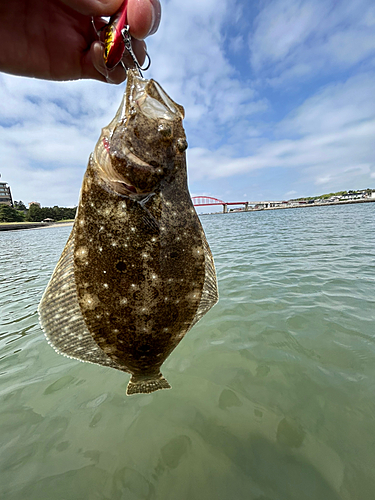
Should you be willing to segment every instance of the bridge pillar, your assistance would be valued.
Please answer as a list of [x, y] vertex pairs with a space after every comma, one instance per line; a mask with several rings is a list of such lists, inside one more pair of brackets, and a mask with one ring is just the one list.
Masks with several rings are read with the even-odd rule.
[[228, 205], [227, 204], [223, 204], [223, 213], [227, 213], [228, 211]]

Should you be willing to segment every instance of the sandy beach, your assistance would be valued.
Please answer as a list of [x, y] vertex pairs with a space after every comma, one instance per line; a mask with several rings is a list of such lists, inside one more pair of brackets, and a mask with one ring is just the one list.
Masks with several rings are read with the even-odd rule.
[[43, 228], [52, 228], [57, 226], [61, 227], [62, 226], [72, 226], [74, 221], [70, 220], [68, 221], [63, 221], [54, 223], [32, 222], [22, 222], [4, 223], [0, 223], [0, 231], [24, 230], [28, 229]]

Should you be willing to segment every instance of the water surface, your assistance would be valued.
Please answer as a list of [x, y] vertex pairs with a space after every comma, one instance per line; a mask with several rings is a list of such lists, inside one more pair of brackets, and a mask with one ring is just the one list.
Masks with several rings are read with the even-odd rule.
[[375, 204], [368, 204], [203, 216], [202, 221], [215, 258], [219, 282], [220, 302], [198, 323], [166, 361], [162, 370], [174, 389], [147, 395], [126, 396], [127, 374], [58, 356], [44, 339], [37, 317], [37, 306], [71, 229], [66, 227], [0, 233], [0, 497], [9, 500], [177, 500], [373, 500], [375, 496], [375, 311], [374, 304], [375, 264], [374, 254]]

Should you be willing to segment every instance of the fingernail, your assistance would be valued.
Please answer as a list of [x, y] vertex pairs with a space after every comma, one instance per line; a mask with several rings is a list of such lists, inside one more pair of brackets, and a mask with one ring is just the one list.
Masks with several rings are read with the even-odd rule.
[[161, 14], [161, 6], [159, 0], [150, 0], [150, 2], [152, 9], [152, 20], [151, 27], [149, 31], [147, 36], [154, 34], [157, 30], [160, 24]]

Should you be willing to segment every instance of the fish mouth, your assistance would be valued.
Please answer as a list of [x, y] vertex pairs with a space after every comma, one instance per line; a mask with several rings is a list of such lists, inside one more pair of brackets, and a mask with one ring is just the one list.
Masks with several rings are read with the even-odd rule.
[[99, 147], [97, 147], [94, 153], [94, 159], [99, 169], [101, 179], [114, 191], [120, 195], [134, 198], [141, 199], [150, 194], [153, 190], [150, 185], [150, 179], [155, 179], [155, 174], [158, 175], [159, 167], [145, 162], [127, 147], [122, 147], [120, 152], [111, 142], [111, 139], [107, 136], [103, 136], [99, 142]]
[[138, 194], [137, 190], [133, 185], [125, 183], [123, 180], [121, 183], [125, 190], [126, 190], [130, 193], [128, 194]]
[[177, 114], [182, 120], [184, 117], [184, 111], [182, 107], [173, 102], [160, 85], [152, 79], [148, 80], [141, 77], [133, 70], [128, 70], [127, 79], [128, 79], [127, 88], [128, 99], [126, 105], [126, 114], [129, 114], [130, 109], [136, 107], [148, 118], [153, 120], [157, 119], [174, 120]]
[[122, 196], [126, 196], [130, 198], [134, 198], [140, 200], [147, 196], [152, 192], [148, 190], [146, 191], [141, 191], [131, 184], [122, 180], [107, 179], [107, 182], [116, 193]]
[[[111, 179], [122, 186], [122, 188], [128, 192], [125, 194], [142, 197], [146, 196], [155, 190], [150, 185], [154, 186], [156, 178], [162, 173], [162, 169], [158, 166], [153, 165], [146, 162], [133, 153], [127, 146], [122, 147], [121, 156], [117, 156], [117, 151], [111, 151], [111, 157], [114, 162], [114, 172], [116, 172], [116, 179]], [[133, 183], [133, 177], [137, 178], [137, 182]]]

